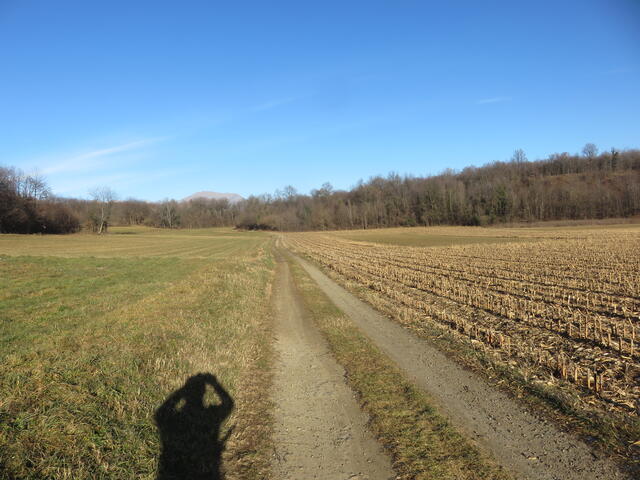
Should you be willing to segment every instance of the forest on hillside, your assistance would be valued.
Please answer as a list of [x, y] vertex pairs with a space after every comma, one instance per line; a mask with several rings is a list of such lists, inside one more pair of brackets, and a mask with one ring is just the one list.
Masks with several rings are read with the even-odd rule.
[[595, 145], [587, 144], [580, 155], [554, 154], [543, 160], [529, 161], [522, 150], [516, 150], [510, 161], [492, 163], [479, 167], [468, 167], [459, 172], [447, 170], [438, 175], [424, 177], [404, 176], [392, 173], [385, 177], [377, 176], [360, 182], [348, 191], [336, 190], [328, 183], [308, 194], [300, 194], [291, 185], [273, 194], [253, 196], [234, 205], [224, 200], [195, 199], [185, 202], [170, 200], [155, 203], [132, 199], [118, 200], [111, 188], [92, 190], [90, 200], [55, 198], [42, 179], [26, 176], [11, 168], [0, 168], [0, 232], [34, 233], [39, 232], [60, 233], [77, 230], [80, 225], [97, 232], [106, 231], [108, 225], [147, 225], [169, 228], [193, 228], [231, 226], [248, 229], [266, 229], [286, 231], [344, 229], [428, 225], [486, 225], [499, 223], [575, 219], [595, 219], [629, 217], [640, 214], [640, 149], [598, 153]]
[[40, 175], [26, 175], [14, 168], [0, 166], [0, 233], [71, 233], [80, 230], [80, 223], [79, 216], [70, 207], [65, 200], [55, 198], [45, 180]]

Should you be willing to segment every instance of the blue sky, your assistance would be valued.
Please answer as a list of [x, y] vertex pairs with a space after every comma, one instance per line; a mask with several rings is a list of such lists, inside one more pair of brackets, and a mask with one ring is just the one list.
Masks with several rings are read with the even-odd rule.
[[84, 197], [93, 186], [110, 185], [123, 199], [130, 196], [145, 199], [181, 198], [199, 190], [259, 194], [291, 184], [304, 193], [328, 180], [337, 188], [348, 188], [361, 179], [391, 171], [421, 175], [509, 158], [515, 148], [523, 148], [531, 160], [559, 151], [578, 152], [586, 142], [594, 142], [602, 149], [640, 147], [640, 0], [522, 1], [340, 1], [304, 2], [125, 1], [93, 2], [0, 0], [0, 163], [42, 173], [57, 194]]

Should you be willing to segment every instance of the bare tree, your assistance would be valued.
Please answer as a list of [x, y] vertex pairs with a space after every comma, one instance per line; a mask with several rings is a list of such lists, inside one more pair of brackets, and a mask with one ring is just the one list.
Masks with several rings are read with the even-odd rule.
[[165, 200], [160, 206], [160, 223], [162, 227], [171, 228], [175, 228], [179, 226], [178, 203], [174, 200]]
[[292, 186], [290, 185], [286, 185], [283, 190], [283, 194], [284, 198], [288, 201], [292, 201], [298, 194], [297, 190]]
[[18, 169], [0, 166], [0, 233], [69, 233], [77, 231], [80, 225], [79, 219], [69, 207], [51, 196], [51, 192], [43, 177], [37, 174], [31, 175], [26, 175]]
[[119, 219], [119, 223], [130, 225], [142, 225], [151, 215], [152, 208], [150, 203], [132, 198], [127, 199], [117, 203], [118, 208], [115, 211], [114, 216]]
[[518, 149], [516, 150], [515, 150], [511, 158], [511, 161], [518, 164], [523, 163], [527, 161], [527, 157], [523, 149]]
[[34, 174], [25, 176], [23, 182], [23, 195], [37, 200], [44, 200], [51, 196], [51, 192], [44, 178], [36, 172]]
[[598, 154], [598, 148], [595, 144], [591, 143], [586, 143], [582, 150], [582, 155], [587, 158], [591, 159], [597, 156]]
[[111, 188], [102, 186], [104, 187], [98, 187], [88, 192], [93, 200], [93, 204], [89, 214], [89, 218], [93, 231], [99, 234], [106, 233], [112, 212], [114, 203], [117, 199], [117, 195]]

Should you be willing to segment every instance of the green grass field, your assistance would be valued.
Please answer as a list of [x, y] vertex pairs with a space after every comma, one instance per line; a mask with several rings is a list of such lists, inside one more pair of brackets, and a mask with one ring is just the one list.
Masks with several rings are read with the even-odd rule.
[[117, 227], [111, 229], [109, 235], [99, 236], [88, 234], [79, 234], [62, 236], [54, 235], [0, 235], [0, 254], [15, 256], [22, 255], [35, 255], [69, 257], [171, 257], [203, 259], [208, 258], [217, 258], [241, 255], [245, 252], [253, 249], [264, 241], [265, 237], [263, 233], [255, 232], [236, 232], [229, 228], [190, 230], [166, 230], [141, 227]]
[[155, 478], [161, 447], [154, 415], [160, 405], [197, 373], [213, 374], [236, 402], [234, 413], [221, 428], [229, 433], [225, 455], [229, 478], [261, 478], [268, 467], [269, 418], [264, 415], [264, 391], [269, 381], [269, 294], [274, 265], [269, 250], [270, 236], [262, 234], [240, 234], [227, 230], [166, 232], [143, 229], [117, 229], [103, 237], [79, 234], [68, 236], [0, 236], [0, 479]]

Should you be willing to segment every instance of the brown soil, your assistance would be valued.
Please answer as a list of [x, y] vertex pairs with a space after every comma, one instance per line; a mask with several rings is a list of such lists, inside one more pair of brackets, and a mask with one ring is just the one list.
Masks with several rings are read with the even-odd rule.
[[404, 371], [407, 377], [427, 393], [456, 426], [496, 459], [503, 466], [518, 476], [531, 479], [594, 480], [612, 480], [626, 478], [613, 463], [605, 458], [600, 458], [583, 443], [570, 435], [561, 431], [548, 421], [536, 417], [522, 405], [487, 383], [477, 375], [463, 368], [427, 342], [418, 338], [406, 329], [385, 317], [338, 285], [308, 261], [296, 257], [306, 271], [337, 306], [385, 353]]
[[275, 404], [274, 461], [274, 479], [383, 480], [394, 478], [391, 461], [367, 429], [367, 416], [359, 409], [356, 399], [344, 380], [344, 370], [332, 357], [324, 340], [306, 314], [293, 285], [288, 264], [283, 259], [279, 259], [274, 296], [276, 316], [276, 351], [280, 357], [276, 362], [273, 400]]

